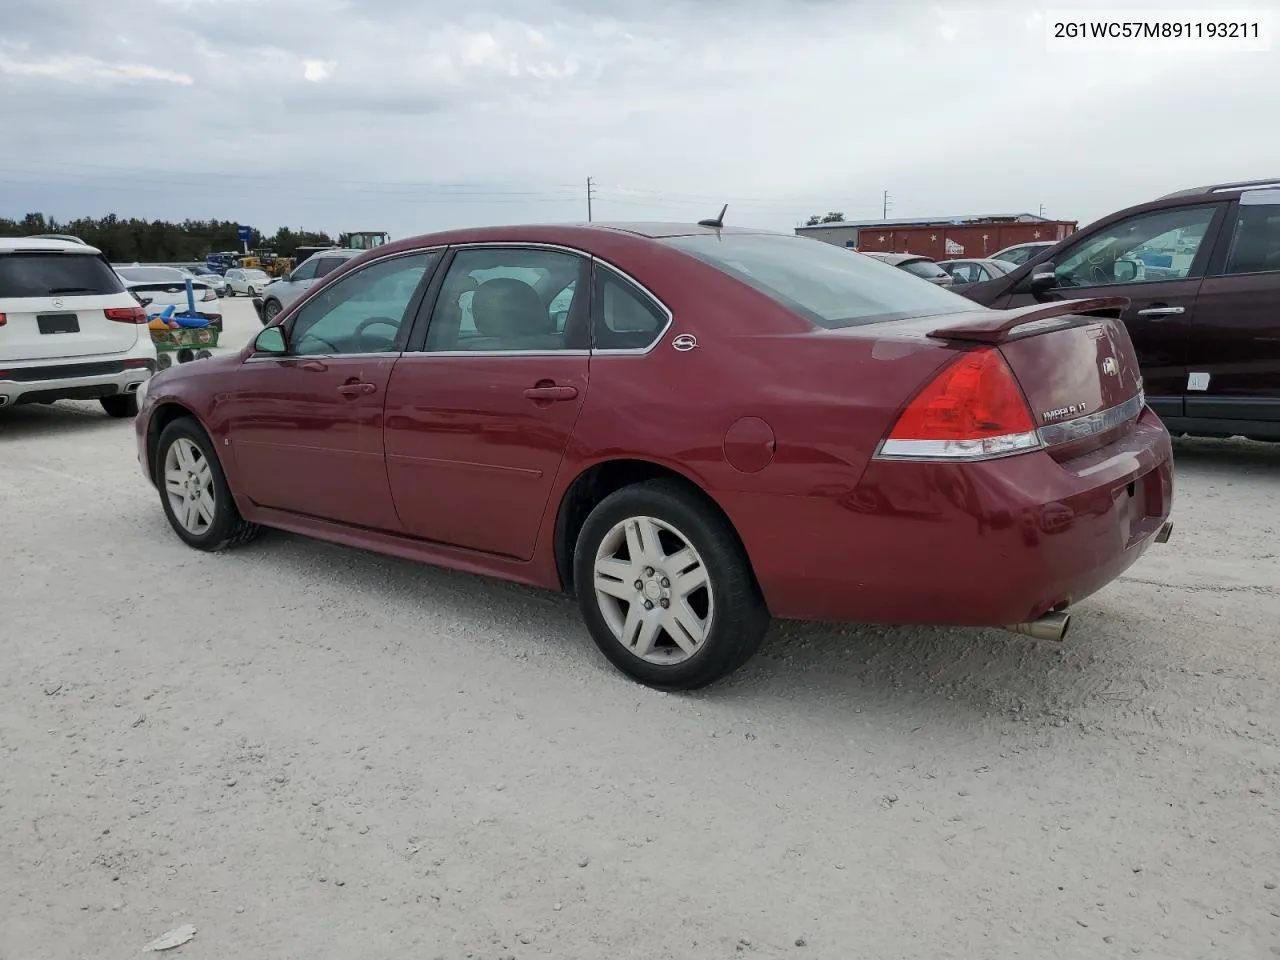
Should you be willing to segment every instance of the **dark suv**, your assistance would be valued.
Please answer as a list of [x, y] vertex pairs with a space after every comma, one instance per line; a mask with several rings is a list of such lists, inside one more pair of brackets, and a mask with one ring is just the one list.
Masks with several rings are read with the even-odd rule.
[[1041, 252], [1003, 278], [958, 287], [957, 292], [984, 305], [1003, 308], [1048, 301], [1097, 296], [1123, 296], [1130, 301], [1122, 315], [1141, 363], [1148, 403], [1173, 433], [1280, 440], [1280, 178], [1200, 187], [1171, 194], [1108, 216]]

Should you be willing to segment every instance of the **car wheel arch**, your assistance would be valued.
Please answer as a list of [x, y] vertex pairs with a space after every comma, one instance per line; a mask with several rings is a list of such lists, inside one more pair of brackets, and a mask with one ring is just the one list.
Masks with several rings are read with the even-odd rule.
[[209, 431], [194, 412], [187, 406], [177, 401], [167, 400], [159, 404], [151, 414], [147, 426], [147, 442], [148, 474], [155, 480], [158, 446], [160, 437], [165, 428], [174, 421], [185, 417], [192, 420], [208, 435]]
[[559, 502], [554, 527], [554, 561], [560, 589], [571, 596], [575, 593], [573, 569], [574, 551], [581, 528], [595, 506], [617, 490], [650, 480], [667, 479], [675, 481], [706, 503], [708, 507], [721, 515], [732, 529], [750, 565], [750, 557], [728, 513], [706, 489], [704, 485], [683, 471], [666, 464], [641, 458], [617, 458], [598, 462], [584, 468], [567, 487]]

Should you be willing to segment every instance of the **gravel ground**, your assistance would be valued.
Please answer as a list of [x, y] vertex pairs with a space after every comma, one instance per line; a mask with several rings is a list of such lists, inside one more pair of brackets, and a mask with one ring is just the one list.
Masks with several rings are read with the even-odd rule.
[[[625, 681], [597, 654], [570, 603], [559, 597], [274, 533], [240, 551], [207, 557], [174, 538], [133, 457], [132, 428], [83, 403], [11, 410], [0, 418], [0, 566], [5, 582], [0, 637], [0, 959], [131, 957], [164, 932], [190, 922], [199, 931], [182, 956], [223, 958], [756, 958], [1263, 957], [1280, 953], [1280, 558], [1280, 448], [1236, 442], [1180, 442], [1175, 537], [1079, 610], [1070, 640], [1060, 648], [990, 631], [777, 625], [760, 656], [727, 682], [695, 695], [660, 695]], [[256, 328], [246, 300], [226, 302], [233, 342]]]

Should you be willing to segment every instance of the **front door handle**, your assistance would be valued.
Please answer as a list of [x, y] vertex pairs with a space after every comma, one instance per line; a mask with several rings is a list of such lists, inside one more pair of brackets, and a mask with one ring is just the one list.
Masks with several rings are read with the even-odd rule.
[[345, 397], [352, 399], [362, 395], [369, 395], [375, 393], [377, 389], [376, 384], [365, 382], [356, 382], [352, 383], [345, 383], [338, 387], [338, 393]]
[[524, 395], [527, 399], [544, 402], [553, 401], [566, 401], [575, 399], [578, 395], [578, 388], [567, 385], [557, 385], [548, 383], [539, 385], [524, 390]]
[[1185, 314], [1185, 308], [1181, 306], [1168, 306], [1156, 305], [1140, 309], [1137, 313], [1138, 316], [1151, 317], [1159, 317]]

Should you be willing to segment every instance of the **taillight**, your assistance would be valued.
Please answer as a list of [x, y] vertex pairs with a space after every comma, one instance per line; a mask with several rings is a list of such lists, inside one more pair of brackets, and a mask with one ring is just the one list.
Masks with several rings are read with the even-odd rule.
[[4, 313], [0, 313], [0, 327], [6, 326], [7, 322], [7, 318]]
[[968, 460], [989, 458], [1035, 449], [1042, 445], [1024, 396], [1010, 368], [996, 348], [983, 348], [968, 352], [942, 370], [906, 407], [876, 455], [882, 458]]
[[147, 324], [147, 316], [145, 310], [140, 306], [127, 307], [105, 308], [104, 313], [108, 320], [125, 323], [140, 324]]
[[215, 291], [211, 288], [206, 288], [200, 298], [203, 301], [207, 301], [216, 299]]

